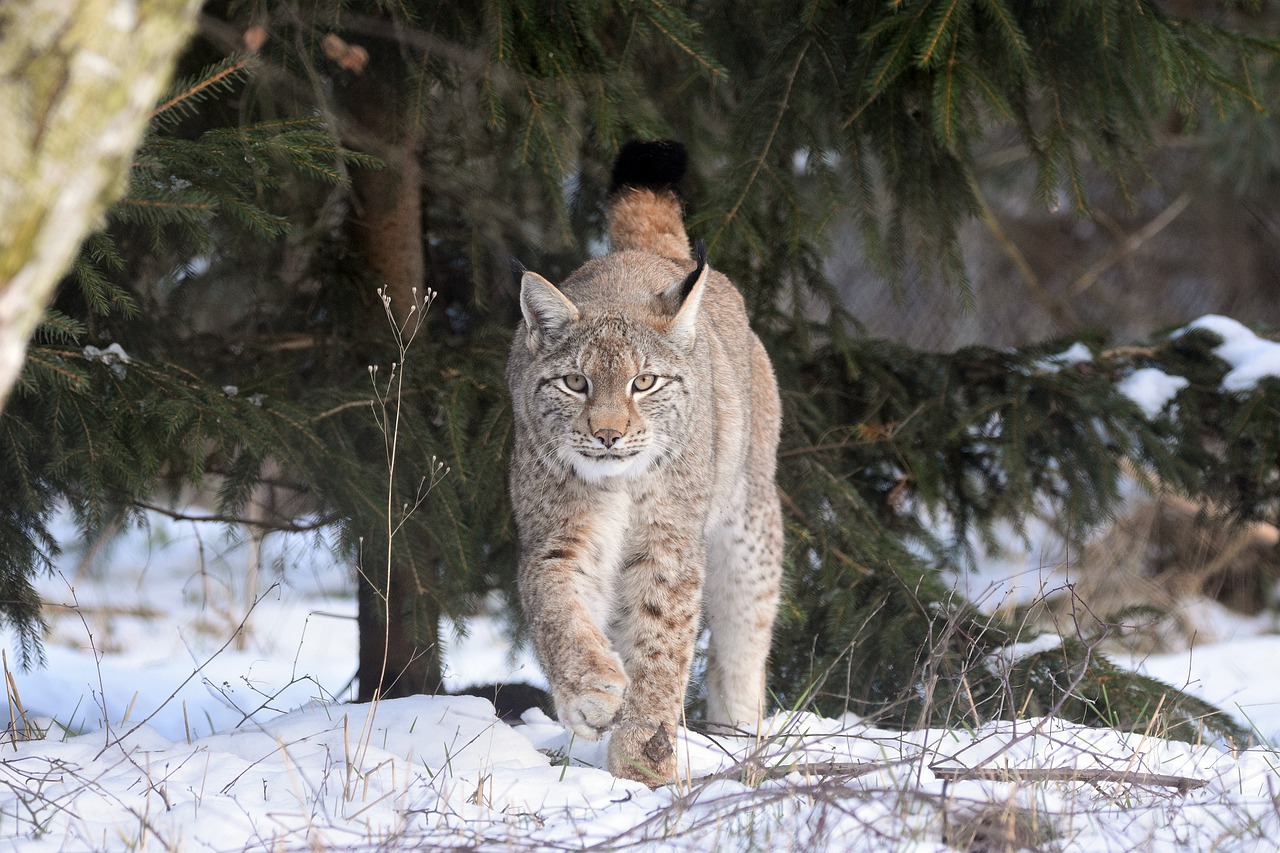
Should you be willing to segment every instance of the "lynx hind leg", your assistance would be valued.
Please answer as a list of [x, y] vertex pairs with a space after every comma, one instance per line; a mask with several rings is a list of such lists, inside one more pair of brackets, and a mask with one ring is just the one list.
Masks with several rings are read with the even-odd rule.
[[710, 636], [707, 671], [708, 702], [707, 713], [709, 722], [736, 727], [755, 727], [765, 715], [767, 662], [780, 591], [783, 533], [781, 513], [772, 478], [758, 487], [742, 513], [726, 521], [711, 537], [705, 604]]

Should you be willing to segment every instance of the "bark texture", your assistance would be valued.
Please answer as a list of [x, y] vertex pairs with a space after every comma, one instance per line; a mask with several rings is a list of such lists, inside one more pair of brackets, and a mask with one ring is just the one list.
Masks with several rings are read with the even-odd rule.
[[0, 407], [4, 403], [21, 370], [27, 343], [40, 321], [56, 285], [68, 269], [84, 237], [101, 225], [106, 208], [125, 191], [130, 161], [156, 103], [169, 81], [175, 59], [190, 35], [199, 6], [198, 0], [24, 0], [0, 3], [0, 124], [5, 130], [5, 144], [0, 147]]

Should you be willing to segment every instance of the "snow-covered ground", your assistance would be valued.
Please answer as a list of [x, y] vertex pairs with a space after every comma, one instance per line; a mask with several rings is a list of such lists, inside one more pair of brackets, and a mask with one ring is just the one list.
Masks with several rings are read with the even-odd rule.
[[[1222, 744], [1185, 745], [1146, 735], [1082, 728], [1051, 720], [1027, 720], [968, 729], [900, 732], [874, 728], [853, 717], [835, 720], [803, 714], [776, 716], [758, 738], [728, 738], [684, 732], [680, 743], [682, 783], [653, 791], [603, 771], [603, 745], [575, 741], [556, 723], [534, 710], [516, 727], [498, 721], [489, 702], [473, 697], [420, 697], [363, 705], [346, 703], [355, 666], [356, 632], [348, 574], [317, 541], [298, 536], [268, 538], [261, 574], [247, 582], [248, 547], [221, 527], [155, 519], [149, 531], [131, 531], [95, 559], [69, 548], [58, 575], [42, 583], [51, 625], [46, 668], [22, 672], [12, 641], [4, 653], [12, 679], [7, 706], [44, 732], [43, 738], [0, 741], [0, 838], [18, 850], [205, 850], [447, 847], [556, 850], [592, 848], [910, 850], [990, 849], [1207, 851], [1272, 849], [1280, 833], [1280, 754], [1266, 746], [1232, 754]], [[1245, 715], [1267, 737], [1280, 735], [1280, 689], [1269, 676], [1280, 653], [1280, 637], [1248, 631], [1230, 642], [1139, 662], [1144, 669]], [[526, 655], [510, 655], [494, 618], [477, 618], [447, 652], [450, 685], [541, 678]]]
[[[950, 730], [887, 731], [857, 719], [779, 713], [750, 738], [680, 732], [680, 783], [653, 790], [602, 771], [604, 744], [578, 742], [536, 709], [514, 727], [498, 720], [487, 700], [470, 697], [417, 697], [363, 705], [350, 703], [357, 642], [351, 575], [315, 537], [269, 536], [257, 573], [250, 573], [250, 544], [221, 526], [153, 518], [149, 530], [131, 530], [97, 553], [77, 551], [73, 529], [64, 523], [58, 538], [69, 546], [55, 575], [40, 583], [50, 628], [43, 667], [24, 672], [13, 635], [0, 642], [7, 695], [0, 716], [12, 724], [0, 744], [0, 842], [19, 850], [276, 850], [449, 848], [476, 849], [649, 849], [1237, 851], [1280, 849], [1280, 680], [1272, 676], [1280, 649], [1274, 616], [1242, 619], [1204, 601], [1187, 620], [1217, 642], [1125, 662], [1235, 713], [1264, 744], [1238, 752], [1221, 743], [1189, 744], [1042, 719]], [[1023, 605], [1072, 581], [1066, 562], [1037, 544], [984, 560], [981, 572], [955, 579], [962, 593], [990, 610]], [[450, 689], [501, 681], [543, 682], [535, 661], [509, 648], [497, 616], [470, 619], [464, 638], [447, 630], [446, 679]], [[1194, 324], [1223, 336], [1216, 352], [1231, 365], [1223, 390], [1245, 391], [1262, 376], [1280, 375], [1280, 347], [1226, 318], [1207, 316]], [[1185, 380], [1147, 368], [1122, 379], [1121, 388], [1153, 418], [1172, 405]], [[1079, 344], [1045, 363], [1046, 369], [1090, 359], [1088, 347]], [[1056, 637], [1030, 637], [1008, 654], [1057, 642]]]
[[[1255, 616], [1243, 616], [1210, 599], [1194, 598], [1179, 602], [1181, 621], [1193, 628], [1194, 640], [1191, 649], [1159, 654], [1133, 654], [1111, 649], [1111, 658], [1124, 665], [1192, 693], [1232, 713], [1261, 739], [1280, 747], [1280, 679], [1270, 677], [1270, 661], [1280, 660], [1280, 615], [1268, 609]], [[977, 569], [951, 579], [958, 592], [987, 612], [1011, 612], [1039, 600], [1063, 593], [1080, 578], [1073, 576], [1072, 563], [1046, 524], [1033, 519], [1027, 525], [1025, 543], [1009, 529], [1003, 553], [986, 555]], [[1135, 487], [1130, 498], [1141, 501], [1142, 495]]]

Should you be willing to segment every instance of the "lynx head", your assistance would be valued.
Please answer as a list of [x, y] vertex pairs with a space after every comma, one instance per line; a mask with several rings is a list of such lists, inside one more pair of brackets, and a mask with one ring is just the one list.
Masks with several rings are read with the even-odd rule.
[[701, 253], [695, 270], [687, 275], [675, 264], [644, 253], [623, 252], [589, 263], [574, 277], [585, 296], [575, 302], [539, 274], [521, 270], [521, 299], [529, 356], [521, 385], [529, 425], [535, 433], [538, 452], [553, 455], [588, 482], [640, 476], [658, 461], [677, 452], [687, 442], [689, 411], [695, 403], [693, 360], [698, 313], [709, 270]]

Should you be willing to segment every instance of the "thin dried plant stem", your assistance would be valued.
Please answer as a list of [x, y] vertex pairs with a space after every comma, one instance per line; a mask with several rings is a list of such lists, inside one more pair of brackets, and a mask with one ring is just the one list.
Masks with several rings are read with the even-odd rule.
[[[6, 651], [0, 648], [0, 661], [3, 665], [9, 711], [11, 742], [16, 751], [18, 742], [31, 737], [35, 727], [30, 722], [20, 696], [16, 682], [8, 665]], [[16, 722], [20, 717], [22, 722], [20, 730]]]
[[[357, 743], [357, 762], [362, 763], [371, 742], [374, 721], [388, 670], [390, 654], [391, 608], [390, 594], [392, 576], [394, 539], [409, 516], [421, 505], [426, 493], [420, 488], [413, 503], [405, 507], [403, 517], [397, 521], [395, 516], [396, 474], [406, 361], [411, 347], [421, 329], [426, 312], [437, 294], [429, 288], [418, 302], [418, 290], [415, 286], [412, 290], [413, 302], [402, 321], [397, 318], [392, 308], [392, 298], [384, 287], [377, 290], [396, 347], [398, 360], [392, 366], [392, 371], [383, 392], [377, 386], [377, 368], [369, 367], [376, 397], [374, 415], [383, 434], [387, 468], [385, 513], [386, 539], [383, 592], [379, 593], [386, 613], [383, 635], [383, 650], [378, 678]], [[437, 482], [433, 471], [432, 486]], [[388, 412], [389, 403], [393, 410]]]
[[[148, 723], [177, 696], [180, 691], [197, 676], [214, 660], [233, 644], [262, 600], [279, 587], [279, 583], [273, 583], [250, 606], [237, 627], [220, 647], [210, 655], [201, 663], [149, 714], [124, 733], [113, 739], [110, 732], [109, 719], [105, 707], [105, 693], [103, 697], [104, 722], [108, 736], [107, 742], [95, 756], [95, 760], [101, 757], [111, 746], [119, 744]], [[95, 656], [99, 661], [101, 656], [95, 651]], [[101, 671], [98, 676], [101, 680]]]

